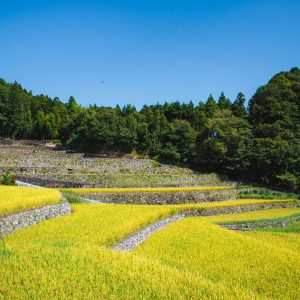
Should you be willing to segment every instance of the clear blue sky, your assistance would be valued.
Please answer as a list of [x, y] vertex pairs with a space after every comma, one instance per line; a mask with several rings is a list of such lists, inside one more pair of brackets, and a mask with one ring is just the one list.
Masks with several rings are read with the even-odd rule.
[[248, 99], [252, 96], [256, 89], [276, 73], [300, 65], [300, 25], [299, 21], [300, 1], [269, 0], [233, 1], [145, 0], [119, 1], [115, 0], [107, 1], [66, 1], [0, 0], [0, 77], [11, 82], [16, 80], [35, 93], [44, 93], [52, 97], [57, 96], [65, 102], [71, 94], [82, 104], [112, 105], [131, 103], [139, 108], [144, 104], [176, 100], [198, 102], [206, 99], [211, 92], [216, 99], [223, 90], [228, 98], [234, 98], [239, 91], [243, 91]]

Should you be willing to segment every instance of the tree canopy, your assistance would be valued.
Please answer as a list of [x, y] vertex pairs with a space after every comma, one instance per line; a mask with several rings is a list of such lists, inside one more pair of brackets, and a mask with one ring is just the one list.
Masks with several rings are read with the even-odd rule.
[[66, 103], [57, 98], [52, 99], [45, 95], [34, 95], [16, 82], [10, 84], [0, 78], [0, 136], [5, 138], [22, 139], [58, 139], [67, 147], [78, 150], [93, 152], [104, 151], [135, 152], [175, 163], [187, 163], [197, 168], [224, 173], [233, 177], [295, 190], [300, 189], [300, 69], [294, 68], [289, 71], [276, 74], [266, 85], [260, 87], [249, 101], [247, 109], [245, 96], [240, 92], [232, 102], [222, 92], [217, 102], [210, 94], [207, 100], [196, 105], [192, 102], [186, 103], [175, 102], [144, 106], [139, 112], [132, 104], [124, 107], [99, 107], [95, 105], [87, 107], [79, 106], [72, 95]]

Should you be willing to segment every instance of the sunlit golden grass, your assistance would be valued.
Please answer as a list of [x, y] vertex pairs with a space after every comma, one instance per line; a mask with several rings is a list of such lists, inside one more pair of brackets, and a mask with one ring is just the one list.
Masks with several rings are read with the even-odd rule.
[[59, 191], [52, 189], [29, 188], [27, 187], [5, 186], [0, 186], [0, 216], [21, 211], [32, 208], [43, 206], [49, 204], [57, 203], [61, 199], [61, 195]]
[[[72, 215], [42, 223], [38, 226], [23, 229], [22, 232], [27, 232], [31, 233], [28, 237], [29, 241], [34, 240], [36, 235], [43, 236], [45, 242], [51, 238], [48, 234], [52, 235], [52, 231], [57, 233], [58, 241], [68, 240], [74, 243], [90, 242], [98, 244], [111, 244], [119, 240], [123, 237], [131, 233], [148, 224], [167, 216], [186, 210], [225, 207], [243, 206], [243, 205], [267, 203], [272, 202], [276, 202], [277, 200], [241, 200], [237, 201], [229, 201], [191, 204], [171, 205], [119, 205], [109, 204], [105, 205], [75, 204], [72, 205]], [[78, 231], [83, 233], [78, 240]], [[18, 233], [13, 236], [17, 237]]]
[[100, 245], [106, 245], [111, 244], [120, 239], [124, 236], [133, 232], [146, 225], [166, 216], [170, 215], [173, 212], [171, 207], [164, 206], [118, 205], [72, 204], [72, 214], [68, 216], [56, 219], [50, 220], [33, 227], [23, 229], [22, 232], [14, 234], [13, 239], [16, 240], [20, 238], [20, 244], [25, 234], [27, 235], [29, 245], [32, 241], [36, 247], [37, 236], [39, 242], [42, 246], [55, 241], [59, 244], [68, 241], [68, 245], [84, 245], [88, 243]]
[[88, 244], [83, 247], [57, 248], [45, 247], [41, 252], [35, 249], [16, 251], [4, 259], [0, 257], [1, 265], [0, 298], [7, 300], [26, 299], [129, 299], [257, 299], [255, 294], [241, 289], [231, 290], [221, 283], [215, 283], [197, 276], [192, 275], [186, 272], [169, 267], [154, 260], [133, 255], [117, 253], [104, 247]]
[[255, 299], [255, 293], [250, 292], [239, 289], [233, 290], [226, 287], [222, 282], [216, 283], [201, 277], [165, 265], [153, 259], [145, 258], [130, 254], [122, 254], [106, 248], [110, 244], [144, 225], [172, 212], [170, 207], [154, 206], [100, 205], [76, 204], [72, 206], [73, 214], [68, 216], [50, 220], [35, 226], [26, 228], [6, 238], [5, 243], [0, 246], [0, 273], [1, 277], [0, 286], [0, 298], [7, 299], [208, 299], [230, 299], [234, 298], [245, 299]]
[[[139, 248], [130, 253], [118, 253], [110, 248], [112, 244], [142, 227], [159, 219], [186, 209], [237, 206], [262, 203], [283, 202], [282, 200], [242, 200], [207, 203], [174, 205], [112, 205], [72, 204], [72, 215], [50, 220], [21, 230], [5, 238], [4, 242], [0, 243], [0, 299], [218, 299], [294, 298], [298, 288], [293, 279], [298, 280], [298, 252], [293, 249], [284, 250], [281, 246], [273, 247], [270, 242], [261, 242], [254, 237], [230, 232], [200, 218], [187, 218], [188, 223], [177, 222], [154, 235]], [[281, 215], [292, 214], [293, 209], [281, 209]], [[265, 214], [261, 218], [271, 214], [264, 210]], [[281, 269], [285, 283], [281, 278]]]
[[254, 231], [250, 231], [248, 232], [244, 232], [243, 234], [264, 243], [268, 243], [275, 247], [279, 247], [288, 250], [288, 249], [294, 252], [299, 252], [300, 246], [300, 237], [299, 233], [291, 233], [285, 234], [287, 233], [273, 232]]
[[61, 190], [71, 192], [83, 194], [104, 193], [142, 193], [146, 192], [147, 193], [158, 193], [169, 192], [167, 193], [174, 192], [201, 192], [217, 190], [227, 190], [235, 188], [232, 186], [190, 186], [186, 187], [170, 187], [148, 188], [66, 188]]
[[[174, 223], [155, 234], [133, 251], [137, 255], [152, 259], [156, 259], [160, 262], [173, 267], [204, 278], [215, 283], [221, 283], [233, 290], [240, 289], [254, 293], [263, 298], [282, 299], [298, 299], [300, 292], [299, 282], [300, 278], [300, 250], [295, 246], [288, 248], [284, 247], [284, 242], [278, 243], [278, 236], [269, 235], [267, 243], [265, 239], [266, 233], [262, 234], [256, 233], [254, 237], [250, 234], [238, 233], [220, 227], [200, 217], [196, 218], [187, 218]], [[299, 244], [299, 236], [293, 235], [293, 239], [297, 240], [296, 244]]]

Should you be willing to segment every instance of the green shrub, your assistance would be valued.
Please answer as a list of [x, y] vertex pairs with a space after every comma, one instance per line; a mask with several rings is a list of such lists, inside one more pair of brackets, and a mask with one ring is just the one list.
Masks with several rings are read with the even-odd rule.
[[291, 190], [297, 190], [299, 183], [299, 181], [297, 177], [291, 173], [287, 172], [284, 174], [276, 176], [277, 180], [278, 180], [279, 184], [282, 188], [285, 188]]
[[8, 172], [4, 173], [4, 174], [0, 176], [0, 184], [3, 185], [13, 185], [11, 186], [15, 185], [15, 176], [9, 172]]
[[75, 195], [72, 193], [68, 193], [64, 192], [63, 195], [67, 200], [70, 203], [81, 203], [82, 201], [79, 196]]
[[121, 174], [125, 174], [130, 173], [130, 169], [128, 168], [120, 168], [119, 171]]
[[239, 194], [240, 198], [244, 198], [253, 199], [257, 198], [262, 199], [291, 199], [298, 199], [298, 195], [293, 193], [282, 192], [270, 190], [268, 189], [263, 188], [259, 189], [245, 189], [239, 190]]
[[154, 168], [161, 167], [161, 163], [157, 162], [159, 161], [153, 160], [151, 163]]

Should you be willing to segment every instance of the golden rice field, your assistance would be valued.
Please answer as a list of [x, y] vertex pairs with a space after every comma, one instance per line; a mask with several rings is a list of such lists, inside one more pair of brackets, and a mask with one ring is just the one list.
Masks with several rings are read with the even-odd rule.
[[[155, 259], [163, 264], [188, 273], [214, 283], [221, 283], [231, 291], [242, 290], [246, 293], [252, 293], [249, 299], [261, 298], [266, 299], [299, 299], [300, 291], [300, 234], [287, 234], [252, 232], [243, 233], [230, 231], [215, 225], [210, 221], [229, 221], [229, 216], [225, 216], [201, 218], [200, 217], [183, 219], [158, 232], [133, 251], [136, 255], [151, 259]], [[259, 219], [277, 218], [300, 212], [300, 209], [289, 210], [284, 209], [259, 212], [256, 216]], [[256, 215], [252, 212], [234, 216], [235, 221], [253, 220]]]
[[23, 187], [7, 186], [0, 186], [0, 216], [3, 215], [19, 212], [24, 210], [38, 207], [54, 203], [58, 203], [61, 198], [61, 194], [57, 190], [49, 189], [43, 189]]
[[290, 250], [298, 253], [300, 248], [300, 242], [299, 233], [297, 234], [291, 233], [293, 234], [288, 234], [276, 232], [272, 233], [270, 232], [254, 231], [244, 232], [244, 236], [248, 236], [259, 241], [263, 241], [263, 242], [271, 244], [276, 247], [283, 248], [287, 250]]
[[279, 234], [254, 232], [240, 233], [232, 232], [217, 226], [215, 222], [236, 221], [259, 219], [269, 219], [286, 217], [300, 212], [300, 208], [275, 209], [238, 214], [233, 216], [225, 215], [213, 217], [197, 217], [183, 219], [158, 232], [130, 253], [120, 253], [111, 249], [111, 245], [125, 236], [154, 221], [183, 209], [233, 206], [269, 202], [271, 200], [237, 200], [202, 204], [146, 206], [136, 205], [114, 205], [72, 204], [72, 215], [50, 220], [21, 230], [7, 237], [0, 245], [0, 299], [273, 299], [297, 299], [299, 292], [300, 236], [295, 234]]
[[62, 189], [63, 191], [83, 194], [104, 193], [151, 193], [176, 192], [201, 192], [217, 190], [224, 190], [233, 189], [236, 187], [230, 186], [190, 186], [186, 187], [164, 187], [154, 188], [156, 187], [150, 188], [68, 188]]

